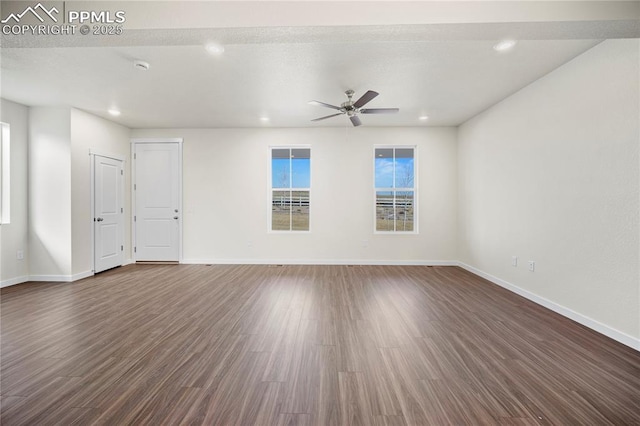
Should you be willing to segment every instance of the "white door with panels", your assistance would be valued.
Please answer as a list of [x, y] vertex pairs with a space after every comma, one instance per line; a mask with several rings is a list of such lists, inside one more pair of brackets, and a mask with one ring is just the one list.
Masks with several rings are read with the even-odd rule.
[[134, 216], [135, 237], [134, 256], [136, 261], [163, 261], [176, 262], [180, 260], [181, 222], [181, 144], [174, 142], [150, 143], [134, 142], [134, 165], [135, 169], [134, 186], [135, 211]]
[[96, 273], [122, 265], [124, 257], [123, 231], [124, 227], [123, 190], [123, 161], [94, 154], [93, 159], [94, 186], [93, 190], [94, 210], [93, 224], [94, 228], [94, 272]]

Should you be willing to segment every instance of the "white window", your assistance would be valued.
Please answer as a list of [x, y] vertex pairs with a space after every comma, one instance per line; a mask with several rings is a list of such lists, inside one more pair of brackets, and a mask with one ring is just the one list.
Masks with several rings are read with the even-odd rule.
[[417, 232], [416, 196], [417, 192], [415, 173], [415, 147], [401, 147], [387, 146], [387, 147], [374, 147], [375, 226], [375, 231], [380, 233], [393, 232]]
[[272, 147], [271, 152], [271, 160], [270, 217], [270, 231], [309, 231], [310, 215], [310, 147]]
[[8, 123], [0, 123], [0, 224], [6, 224], [10, 223], [10, 128]]

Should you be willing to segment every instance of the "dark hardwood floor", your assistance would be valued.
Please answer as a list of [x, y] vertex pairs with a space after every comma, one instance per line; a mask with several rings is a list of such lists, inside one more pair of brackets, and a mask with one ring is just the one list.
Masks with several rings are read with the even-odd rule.
[[308, 424], [397, 425], [610, 425], [640, 424], [640, 354], [456, 267], [328, 266], [282, 266], [129, 265], [74, 283], [30, 283], [1, 290], [1, 425], [135, 424], [278, 425]]

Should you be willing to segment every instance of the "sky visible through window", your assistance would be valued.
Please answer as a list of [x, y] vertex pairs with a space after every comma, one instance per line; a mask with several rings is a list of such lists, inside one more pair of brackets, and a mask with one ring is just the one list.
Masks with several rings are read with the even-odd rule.
[[272, 188], [310, 188], [310, 158], [295, 158], [291, 159], [291, 166], [288, 158], [272, 158]]
[[[394, 158], [376, 158], [375, 163], [375, 188], [411, 188], [415, 185], [413, 183], [414, 159], [412, 158], [395, 158], [395, 170], [394, 167]], [[395, 187], [394, 184], [394, 169], [395, 171]]]

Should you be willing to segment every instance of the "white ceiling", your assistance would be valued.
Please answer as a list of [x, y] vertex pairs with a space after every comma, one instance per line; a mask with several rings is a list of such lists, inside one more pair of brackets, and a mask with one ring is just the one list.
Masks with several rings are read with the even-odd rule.
[[[498, 22], [493, 8], [483, 22], [456, 19], [452, 11], [438, 22], [422, 23], [414, 15], [421, 2], [396, 4], [392, 24], [381, 24], [384, 8], [351, 25], [328, 25], [307, 9], [292, 18], [290, 8], [285, 3], [270, 3], [270, 13], [282, 12], [280, 21], [270, 14], [263, 22], [252, 13], [249, 26], [242, 26], [242, 19], [235, 15], [234, 27], [229, 28], [216, 20], [203, 29], [202, 14], [215, 12], [198, 9], [213, 3], [181, 2], [177, 11], [175, 3], [153, 3], [157, 18], [145, 20], [141, 3], [121, 3], [129, 16], [123, 36], [101, 37], [3, 37], [0, 54], [2, 71], [0, 85], [2, 97], [28, 105], [70, 105], [134, 128], [201, 127], [293, 127], [350, 125], [346, 116], [312, 123], [310, 119], [331, 114], [332, 110], [306, 104], [313, 99], [337, 105], [345, 100], [344, 90], [355, 89], [356, 98], [370, 88], [381, 94], [366, 107], [399, 107], [400, 114], [362, 116], [365, 126], [458, 125], [597, 44], [606, 37], [638, 37], [638, 16], [618, 16], [605, 7], [596, 18], [554, 20], [551, 15], [529, 23], [515, 10]], [[491, 47], [501, 38], [518, 38], [518, 45], [508, 53], [498, 53]], [[211, 56], [203, 47], [211, 39], [223, 43], [226, 51], [220, 56]], [[134, 70], [133, 59], [140, 59], [151, 63], [150, 71]], [[313, 2], [313, 6], [325, 12], [337, 6], [330, 2]], [[106, 111], [114, 106], [123, 112], [119, 118], [110, 117]], [[247, 10], [247, 2], [231, 2], [214, 6], [234, 4]], [[425, 114], [431, 118], [425, 124], [416, 118]], [[271, 118], [267, 125], [259, 120], [262, 115]], [[406, 6], [406, 17], [396, 10]], [[370, 3], [358, 2], [361, 10]], [[317, 25], [304, 26], [307, 20]], [[435, 3], [426, 4], [432, 11]], [[301, 24], [284, 26], [292, 21]]]

